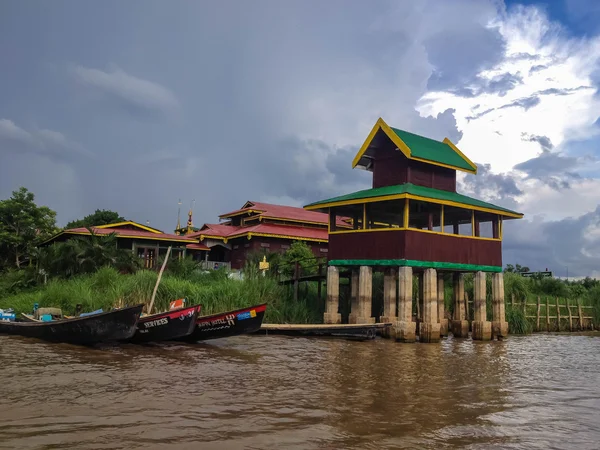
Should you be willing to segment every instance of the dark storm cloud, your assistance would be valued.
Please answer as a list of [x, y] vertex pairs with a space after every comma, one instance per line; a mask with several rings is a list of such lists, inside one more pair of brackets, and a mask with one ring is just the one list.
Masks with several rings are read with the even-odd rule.
[[580, 174], [574, 170], [581, 166], [584, 162], [578, 158], [559, 154], [544, 150], [539, 156], [523, 162], [513, 167], [515, 169], [526, 173], [528, 178], [539, 180], [556, 190], [569, 189], [571, 181], [578, 180], [582, 178]]
[[520, 107], [526, 110], [526, 111], [531, 108], [537, 106], [540, 102], [540, 98], [532, 94], [532, 96], [521, 98], [500, 107], [497, 109], [502, 109], [514, 107]]
[[64, 134], [56, 131], [45, 129], [35, 129], [28, 131], [16, 125], [13, 121], [6, 119], [0, 119], [0, 155], [5, 155], [17, 153], [29, 153], [33, 155], [42, 156], [57, 161], [68, 161], [73, 159], [88, 158], [95, 156], [87, 150], [81, 145], [68, 139]]
[[543, 151], [544, 150], [552, 150], [554, 147], [551, 141], [547, 136], [529, 135], [527, 133], [523, 133], [521, 134], [523, 142], [524, 141], [535, 142], [539, 143]]
[[545, 65], [534, 65], [529, 69], [529, 73], [531, 76], [531, 74], [545, 69], [549, 67]]
[[514, 209], [517, 205], [515, 198], [523, 194], [522, 190], [518, 187], [514, 178], [508, 174], [497, 174], [491, 172], [491, 166], [488, 164], [482, 164], [476, 163], [478, 167], [478, 171], [477, 175], [467, 174], [461, 184], [461, 188], [465, 194], [474, 196], [481, 199], [481, 193], [486, 193], [489, 201], [497, 202], [501, 206]]
[[479, 76], [467, 83], [467, 86], [456, 89], [451, 89], [450, 91], [459, 96], [469, 98], [475, 97], [484, 94], [497, 94], [500, 96], [505, 96], [507, 92], [511, 90], [518, 85], [523, 83], [523, 80], [521, 76], [509, 73], [505, 73], [490, 79], [480, 78]]
[[442, 90], [463, 85], [473, 78], [477, 72], [495, 65], [503, 58], [505, 44], [498, 30], [484, 27], [480, 25], [475, 25], [459, 31], [457, 30], [442, 31], [433, 35], [424, 42], [429, 58], [435, 69], [428, 82], [428, 88], [432, 90]]
[[589, 276], [599, 271], [600, 263], [600, 241], [597, 236], [600, 225], [600, 206], [593, 211], [577, 217], [548, 222], [539, 217], [531, 217], [524, 219], [504, 222], [503, 260], [504, 264], [508, 263], [525, 265], [534, 270], [543, 270], [547, 268], [554, 272], [555, 276], [565, 276], [568, 267], [569, 276], [580, 277]]

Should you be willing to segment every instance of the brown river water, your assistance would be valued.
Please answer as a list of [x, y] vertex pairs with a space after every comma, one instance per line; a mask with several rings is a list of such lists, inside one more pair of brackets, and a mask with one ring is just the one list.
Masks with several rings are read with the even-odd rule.
[[348, 449], [453, 448], [600, 449], [600, 336], [538, 334], [526, 337], [512, 336], [502, 342], [477, 342], [449, 338], [438, 344], [401, 344], [382, 339], [364, 342], [269, 336], [244, 336], [197, 345], [175, 344], [146, 347], [129, 345], [92, 349], [46, 343], [9, 336], [0, 336], [0, 449]]

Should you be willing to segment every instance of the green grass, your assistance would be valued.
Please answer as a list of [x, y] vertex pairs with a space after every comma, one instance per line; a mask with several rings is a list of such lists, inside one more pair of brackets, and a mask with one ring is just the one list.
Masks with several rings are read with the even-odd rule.
[[[223, 274], [212, 273], [205, 275], [196, 274], [185, 279], [174, 275], [163, 274], [156, 296], [153, 311], [162, 311], [167, 310], [171, 301], [180, 298], [187, 297], [189, 304], [203, 304], [202, 315], [230, 310], [262, 303], [268, 303], [265, 322], [280, 323], [308, 323], [317, 321], [322, 317], [315, 313], [315, 306], [308, 300], [294, 302], [290, 291], [278, 285], [276, 280], [269, 277], [250, 277], [242, 281], [229, 279]], [[149, 304], [157, 278], [157, 273], [151, 271], [143, 270], [131, 275], [122, 275], [112, 268], [103, 268], [91, 275], [81, 275], [68, 280], [53, 280], [38, 288], [3, 297], [0, 301], [0, 308], [14, 308], [17, 313], [32, 311], [33, 304], [37, 302], [42, 307], [60, 307], [65, 314], [73, 314], [78, 303], [82, 304], [84, 311], [92, 311], [99, 308], [108, 309], [112, 307], [144, 303]]]

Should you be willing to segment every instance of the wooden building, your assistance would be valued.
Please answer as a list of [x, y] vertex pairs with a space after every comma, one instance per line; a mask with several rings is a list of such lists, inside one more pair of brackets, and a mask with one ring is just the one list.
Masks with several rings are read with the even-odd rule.
[[[131, 221], [91, 227], [95, 235], [107, 235], [113, 233], [117, 236], [117, 244], [119, 248], [128, 249], [142, 259], [145, 268], [152, 268], [156, 266], [157, 257], [166, 254], [168, 247], [172, 246], [171, 256], [176, 257], [190, 255], [195, 255], [202, 260], [210, 249], [196, 239], [172, 234], [167, 234], [157, 229]], [[56, 242], [62, 242], [77, 236], [92, 236], [88, 228], [81, 228], [67, 229], [60, 232], [41, 244], [40, 247], [46, 246]]]
[[[220, 223], [206, 224], [199, 228], [193, 227], [190, 212], [187, 226], [177, 228], [175, 232], [197, 240], [202, 244], [210, 248], [206, 263], [209, 268], [226, 266], [235, 269], [242, 269], [245, 265], [247, 256], [252, 252], [263, 250], [282, 253], [289, 249], [292, 241], [305, 241], [317, 257], [327, 256], [328, 248], [328, 231], [329, 215], [324, 213], [307, 211], [302, 208], [251, 201], [247, 201], [240, 209], [220, 215]], [[338, 217], [336, 226], [342, 229], [352, 227], [349, 223]]]
[[[338, 267], [352, 267], [352, 300], [350, 322], [361, 323], [375, 321], [371, 309], [371, 277], [373, 268], [384, 270], [384, 314], [379, 320], [393, 323], [397, 339], [405, 341], [414, 341], [416, 325], [412, 320], [412, 273], [419, 275], [420, 288], [419, 309], [421, 313], [419, 331], [421, 341], [436, 341], [449, 330], [443, 309], [443, 272], [453, 272], [455, 295], [455, 316], [452, 322], [454, 336], [467, 336], [469, 327], [465, 314], [463, 273], [475, 272], [474, 318], [472, 335], [474, 339], [491, 339], [493, 326], [486, 318], [485, 294], [486, 273], [492, 273], [494, 302], [493, 335], [501, 337], [508, 333], [504, 313], [504, 293], [502, 273], [502, 247], [503, 225], [506, 220], [522, 218], [522, 214], [456, 192], [456, 171], [477, 174], [477, 167], [447, 138], [442, 142], [390, 127], [380, 117], [352, 162], [353, 167], [371, 171], [373, 175], [372, 188], [306, 205], [306, 210], [329, 214], [328, 297], [325, 323], [339, 323], [341, 319], [338, 313]], [[338, 227], [339, 217], [350, 217], [351, 229]]]

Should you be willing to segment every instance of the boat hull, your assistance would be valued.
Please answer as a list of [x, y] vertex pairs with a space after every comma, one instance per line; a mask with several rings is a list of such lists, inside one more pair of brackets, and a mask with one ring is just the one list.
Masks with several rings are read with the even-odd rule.
[[136, 331], [136, 327], [144, 304], [134, 306], [89, 316], [66, 319], [49, 322], [0, 322], [0, 333], [24, 336], [52, 342], [58, 342], [82, 345], [92, 345], [100, 343], [113, 342], [130, 339]]
[[129, 342], [137, 344], [172, 340], [189, 335], [194, 331], [197, 319], [201, 309], [201, 305], [193, 305], [195, 306], [186, 307], [140, 318], [137, 325], [137, 330]]
[[194, 330], [191, 334], [182, 339], [189, 342], [193, 342], [230, 337], [238, 335], [254, 333], [260, 329], [266, 310], [266, 304], [261, 304], [236, 310], [205, 316], [198, 317]]

